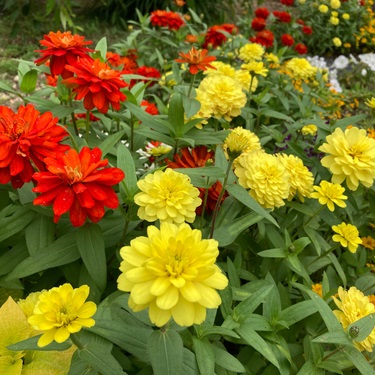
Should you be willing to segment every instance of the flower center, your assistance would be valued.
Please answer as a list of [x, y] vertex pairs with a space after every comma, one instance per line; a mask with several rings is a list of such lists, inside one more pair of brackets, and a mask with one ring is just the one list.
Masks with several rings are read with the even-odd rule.
[[359, 150], [357, 146], [352, 146], [354, 147], [349, 147], [348, 155], [349, 155], [353, 158], [353, 162], [356, 163], [357, 163], [362, 155], [362, 151]]
[[167, 265], [166, 263], [166, 269], [170, 276], [176, 277], [181, 275], [183, 272], [187, 263], [186, 259], [185, 259], [180, 255], [182, 254], [174, 254], [169, 258], [168, 263]]
[[83, 176], [79, 166], [77, 166], [74, 168], [73, 168], [70, 166], [64, 166], [65, 171], [68, 178], [69, 184], [73, 184], [77, 182], [81, 181]]
[[75, 320], [76, 316], [76, 315], [69, 312], [70, 309], [68, 308], [62, 307], [61, 310], [56, 313], [56, 322], [58, 326], [63, 326], [67, 325], [74, 320]]
[[3, 125], [4, 129], [7, 129], [2, 133], [9, 137], [13, 141], [19, 138], [22, 134], [24, 130], [25, 124], [25, 123], [24, 119], [20, 118], [16, 118], [13, 122], [7, 122], [0, 120], [2, 125]]

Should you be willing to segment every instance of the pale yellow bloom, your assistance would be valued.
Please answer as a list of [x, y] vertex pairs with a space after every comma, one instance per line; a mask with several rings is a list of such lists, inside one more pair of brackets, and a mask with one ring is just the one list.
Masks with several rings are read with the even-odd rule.
[[344, 195], [345, 189], [340, 184], [336, 184], [325, 181], [321, 181], [319, 186], [314, 186], [315, 193], [314, 191], [311, 195], [311, 198], [317, 199], [321, 205], [327, 205], [328, 209], [333, 212], [335, 208], [335, 204], [341, 208], [345, 208], [347, 204], [343, 201], [349, 198]]
[[373, 98], [367, 100], [366, 102], [365, 100], [365, 105], [369, 107], [370, 108], [375, 110], [375, 97], [371, 97]]
[[278, 56], [272, 53], [267, 53], [264, 55], [266, 59], [269, 63], [270, 67], [274, 67], [275, 68], [279, 66], [280, 62], [280, 60]]
[[241, 47], [239, 51], [239, 57], [246, 62], [248, 62], [256, 60], [261, 60], [265, 52], [265, 49], [260, 44], [256, 43], [248, 43]]
[[118, 279], [118, 289], [123, 291], [130, 292], [129, 306], [134, 312], [149, 308], [150, 321], [159, 327], [165, 325], [172, 317], [179, 326], [189, 326], [202, 323], [206, 317], [206, 308], [215, 309], [221, 304], [221, 298], [216, 290], [226, 288], [228, 280], [215, 263], [219, 253], [217, 241], [212, 239], [202, 239], [202, 234], [200, 230], [190, 228], [188, 224], [184, 223], [178, 226], [170, 223], [162, 223], [159, 230], [155, 225], [147, 227], [147, 237], [138, 237], [131, 241], [129, 246], [125, 246], [119, 251], [123, 260], [120, 266], [121, 273]]
[[338, 17], [338, 12], [334, 11], [332, 11], [331, 14], [331, 16], [336, 17]]
[[358, 229], [353, 225], [344, 222], [336, 226], [332, 226], [332, 230], [338, 234], [332, 235], [332, 241], [339, 242], [341, 246], [348, 247], [350, 252], [355, 253], [358, 247], [358, 245], [362, 244], [362, 240], [359, 238], [359, 234]]
[[350, 190], [356, 190], [361, 182], [366, 187], [371, 187], [375, 178], [375, 140], [368, 137], [365, 129], [360, 129], [356, 127], [352, 127], [344, 132], [339, 128], [335, 129], [334, 133], [326, 137], [326, 143], [319, 147], [319, 150], [328, 154], [321, 161], [322, 165], [330, 170], [333, 175], [332, 182], [340, 184], [345, 180]]
[[237, 158], [241, 154], [245, 152], [249, 152], [253, 150], [260, 150], [261, 148], [259, 139], [254, 133], [249, 130], [245, 129], [241, 127], [237, 127], [232, 129], [224, 141], [223, 146], [224, 151], [228, 158]]
[[350, 19], [350, 15], [348, 13], [344, 13], [343, 15], [342, 13], [342, 18], [345, 20], [349, 20]]
[[303, 126], [301, 130], [302, 134], [306, 136], [307, 135], [315, 136], [317, 134], [317, 130], [318, 130], [317, 126], [313, 124], [311, 124]]
[[338, 25], [340, 21], [339, 22], [339, 18], [333, 16], [331, 17], [330, 18], [330, 23], [335, 26], [336, 26]]
[[323, 4], [321, 4], [318, 8], [318, 10], [322, 13], [327, 13], [329, 9], [327, 5]]
[[74, 290], [71, 284], [66, 283], [58, 287], [55, 287], [43, 293], [39, 296], [39, 300], [34, 309], [34, 314], [28, 318], [28, 322], [37, 330], [44, 331], [43, 335], [38, 339], [38, 346], [43, 347], [49, 344], [54, 340], [59, 343], [66, 341], [69, 337], [71, 333], [75, 333], [79, 331], [84, 327], [91, 327], [95, 325], [95, 320], [91, 318], [95, 313], [97, 308], [95, 302], [86, 302], [89, 292], [89, 288], [86, 284]]
[[342, 44], [341, 40], [339, 39], [341, 38], [336, 37], [332, 39], [332, 41], [335, 46], [336, 47], [340, 47]]
[[243, 64], [241, 66], [242, 69], [245, 69], [258, 75], [261, 75], [265, 77], [267, 76], [268, 70], [264, 65], [263, 62], [251, 61], [251, 62]]
[[229, 64], [227, 64], [221, 61], [214, 61], [210, 63], [215, 69], [213, 69], [209, 67], [204, 71], [204, 75], [222, 75], [226, 76], [231, 77], [233, 78], [235, 74], [235, 69]]
[[17, 302], [18, 304], [22, 309], [27, 318], [34, 314], [34, 310], [36, 305], [39, 300], [39, 296], [47, 290], [43, 290], [39, 292], [30, 293], [25, 299], [22, 299]]
[[[253, 92], [257, 89], [258, 83], [258, 81], [256, 77], [252, 77], [250, 73], [248, 71], [241, 69], [235, 71], [234, 77], [233, 77], [235, 81], [239, 83], [244, 91], [249, 91]], [[250, 85], [251, 83], [251, 87], [250, 89]]]
[[317, 68], [312, 66], [307, 59], [303, 58], [292, 58], [292, 59], [286, 62], [285, 66], [293, 78], [298, 79], [311, 79], [315, 77], [317, 72]]
[[341, 3], [340, 0], [331, 0], [330, 3], [330, 5], [332, 9], [336, 9], [336, 10], [340, 8], [341, 7]]
[[[338, 289], [338, 297], [332, 297], [339, 310], [334, 310], [333, 312], [341, 324], [344, 330], [346, 330], [353, 323], [364, 317], [375, 313], [375, 306], [370, 301], [368, 297], [355, 287], [352, 287], [347, 291], [340, 287]], [[361, 351], [366, 350], [372, 353], [375, 342], [375, 327], [366, 339], [359, 342], [353, 341], [356, 348]]]

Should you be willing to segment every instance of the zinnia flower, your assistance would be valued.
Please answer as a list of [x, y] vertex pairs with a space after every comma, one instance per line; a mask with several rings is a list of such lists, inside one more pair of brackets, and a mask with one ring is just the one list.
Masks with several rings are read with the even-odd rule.
[[107, 159], [101, 160], [102, 152], [99, 148], [95, 148], [91, 151], [88, 147], [84, 147], [79, 154], [73, 149], [54, 158], [46, 158], [45, 161], [48, 171], [46, 172], [35, 173], [33, 177], [38, 183], [36, 187], [32, 189], [34, 192], [41, 193], [34, 201], [34, 205], [39, 205], [46, 206], [53, 205], [54, 217], [54, 222], [57, 223], [61, 215], [69, 211], [72, 224], [77, 227], [83, 225], [87, 217], [93, 222], [98, 222], [105, 215], [104, 206], [114, 209], [118, 207], [119, 201], [117, 196], [111, 186], [118, 184], [124, 177], [123, 171], [118, 168], [104, 168], [108, 163]]
[[340, 184], [345, 180], [350, 190], [356, 190], [361, 182], [366, 187], [371, 187], [375, 178], [375, 140], [368, 137], [365, 129], [360, 129], [353, 127], [343, 132], [341, 128], [336, 128], [333, 134], [326, 137], [326, 142], [318, 150], [330, 154], [321, 160], [322, 165], [327, 168], [333, 173], [332, 182]]
[[143, 179], [139, 180], [137, 184], [141, 192], [135, 195], [134, 202], [140, 207], [137, 213], [140, 219], [152, 222], [159, 219], [162, 222], [173, 222], [179, 224], [185, 222], [193, 222], [196, 215], [194, 210], [203, 202], [199, 197], [199, 190], [192, 185], [188, 176], [184, 174], [176, 172], [172, 169], [168, 168], [164, 171], [158, 170], [153, 174], [149, 174]]
[[178, 53], [181, 58], [175, 60], [176, 62], [183, 63], [187, 63], [189, 67], [190, 74], [197, 74], [200, 70], [203, 71], [207, 70], [207, 66], [212, 69], [215, 69], [210, 63], [217, 59], [215, 56], [207, 56], [208, 50], [205, 49], [201, 50], [196, 50], [193, 46], [186, 54], [182, 52]]
[[372, 99], [367, 99], [364, 104], [370, 108], [375, 110], [375, 97], [370, 98]]
[[62, 152], [70, 147], [66, 145], [60, 145], [59, 142], [65, 137], [69, 135], [64, 128], [57, 125], [58, 118], [53, 118], [52, 112], [47, 112], [41, 115], [31, 103], [26, 106], [20, 106], [17, 113], [5, 106], [0, 106], [0, 183], [3, 184], [10, 182], [14, 188], [21, 188], [25, 182], [31, 181], [34, 170], [32, 163], [41, 171], [45, 170], [44, 158], [53, 156], [58, 152]]
[[260, 141], [256, 134], [247, 129], [241, 127], [237, 127], [232, 129], [224, 141], [223, 146], [224, 152], [228, 158], [235, 159], [243, 153], [261, 149]]
[[266, 27], [266, 20], [263, 18], [259, 18], [257, 17], [253, 19], [251, 24], [251, 28], [256, 31], [261, 31], [265, 29]]
[[265, 77], [267, 76], [268, 70], [264, 65], [263, 62], [259, 62], [254, 61], [244, 64], [241, 65], [241, 69], [245, 69], [249, 71], [249, 72], [253, 72], [254, 74], [261, 75]]
[[280, 2], [285, 5], [288, 6], [292, 6], [294, 2], [294, 0], [281, 0]]
[[306, 54], [308, 51], [307, 46], [302, 43], [297, 43], [299, 44], [296, 44], [294, 48], [297, 53], [301, 55]]
[[283, 34], [281, 37], [281, 43], [285, 46], [292, 46], [294, 43], [294, 38], [289, 34]]
[[302, 28], [302, 32], [307, 35], [311, 35], [313, 31], [313, 29], [309, 26], [304, 25]]
[[290, 23], [291, 21], [291, 14], [287, 12], [281, 11], [274, 11], [273, 14], [276, 18], [279, 21], [285, 23]]
[[311, 290], [317, 294], [322, 298], [323, 298], [323, 294], [322, 285], [321, 283], [316, 283], [318, 284], [313, 284], [311, 288]]
[[285, 66], [289, 74], [295, 79], [303, 79], [305, 80], [310, 79], [315, 77], [317, 71], [316, 67], [313, 67], [307, 59], [303, 58], [293, 58], [286, 62]]
[[84, 41], [85, 37], [76, 34], [72, 35], [70, 31], [64, 32], [57, 31], [57, 32], [51, 32], [47, 35], [44, 35], [44, 39], [40, 41], [41, 45], [48, 48], [41, 50], [37, 50], [34, 52], [40, 52], [43, 56], [35, 61], [36, 66], [43, 64], [48, 60], [50, 60], [50, 68], [52, 77], [53, 76], [61, 75], [64, 79], [73, 76], [72, 72], [66, 69], [66, 65], [76, 65], [78, 58], [86, 56], [89, 52], [93, 52], [95, 51], [84, 46], [92, 43], [92, 41]]
[[119, 110], [121, 106], [119, 103], [127, 98], [120, 90], [128, 85], [121, 79], [121, 72], [112, 69], [105, 63], [100, 61], [100, 59], [82, 58], [77, 66], [67, 66], [66, 69], [76, 74], [76, 77], [71, 77], [62, 81], [68, 88], [72, 88], [76, 96], [76, 100], [84, 99], [84, 105], [85, 109], [90, 111], [96, 107], [102, 113], [107, 113], [110, 104], [114, 110]]
[[223, 24], [221, 25], [215, 25], [209, 28], [206, 33], [204, 42], [202, 46], [204, 48], [208, 48], [210, 45], [213, 49], [220, 46], [227, 40], [227, 36], [222, 32], [225, 32], [229, 34], [234, 34], [238, 32], [238, 30], [236, 26], [232, 24]]
[[[347, 291], [340, 286], [338, 289], [338, 297], [332, 296], [335, 303], [339, 310], [334, 310], [333, 312], [341, 324], [344, 330], [346, 330], [353, 323], [364, 317], [375, 313], [375, 306], [370, 301], [368, 296], [366, 296], [359, 290], [355, 287], [352, 287]], [[375, 344], [375, 327], [370, 333], [368, 337], [362, 341], [358, 342], [353, 342], [356, 348], [361, 351], [366, 350], [371, 353]]]
[[35, 305], [34, 314], [28, 318], [28, 322], [32, 325], [34, 329], [39, 330], [44, 332], [38, 341], [38, 346], [43, 347], [54, 341], [61, 343], [67, 340], [71, 333], [79, 332], [84, 327], [90, 328], [95, 325], [95, 320], [91, 318], [95, 313], [97, 308], [95, 302], [85, 302], [89, 294], [89, 288], [86, 284], [74, 290], [71, 284], [66, 283], [58, 287], [55, 287], [43, 293], [39, 297], [39, 302]]
[[321, 4], [320, 6], [319, 4], [318, 10], [322, 13], [327, 13], [329, 9], [327, 5], [323, 4]]
[[315, 186], [313, 187], [315, 191], [311, 194], [311, 198], [317, 199], [321, 205], [327, 205], [328, 209], [333, 212], [335, 208], [335, 204], [341, 208], [345, 208], [347, 204], [343, 201], [349, 198], [343, 194], [345, 190], [340, 184], [336, 184], [325, 181], [321, 181], [319, 186]]
[[170, 11], [160, 10], [156, 10], [151, 13], [150, 21], [152, 25], [153, 26], [166, 27], [170, 30], [179, 30], [185, 23], [181, 16], [177, 13]]
[[[144, 77], [151, 78], [159, 79], [161, 78], [161, 74], [159, 70], [153, 67], [147, 66], [139, 66], [141, 67], [137, 67], [136, 71], [131, 73], [132, 75], [132, 73], [144, 76]], [[130, 88], [131, 88], [138, 82], [142, 82], [146, 83], [150, 81], [149, 79], [138, 80], [132, 79], [130, 82]], [[152, 87], [155, 83], [155, 80], [151, 80], [151, 82], [148, 87]]]
[[370, 250], [374, 250], [375, 248], [375, 239], [373, 237], [369, 236], [365, 237], [363, 237], [361, 238], [362, 242], [362, 246]]
[[154, 103], [151, 103], [146, 100], [142, 100], [141, 105], [142, 109], [143, 107], [145, 111], [146, 112], [152, 115], [158, 115], [159, 113], [158, 109]]
[[239, 49], [239, 57], [246, 62], [250, 62], [256, 60], [261, 60], [265, 52], [264, 48], [262, 46], [257, 43], [248, 43]]
[[251, 37], [249, 40], [254, 43], [257, 43], [267, 48], [269, 48], [273, 46], [274, 38], [274, 34], [269, 30], [264, 30], [257, 32], [257, 33], [255, 37]]
[[290, 189], [289, 178], [289, 174], [287, 170], [281, 162], [276, 156], [267, 154], [260, 150], [242, 154], [236, 161], [234, 172], [238, 177], [239, 184], [246, 189], [250, 189], [249, 194], [264, 207], [273, 209], [285, 205], [284, 199], [288, 198]]
[[256, 11], [254, 12], [256, 17], [267, 19], [270, 13], [268, 9], [264, 7], [260, 7], [254, 10]]
[[301, 132], [304, 136], [311, 135], [311, 136], [315, 136], [317, 134], [317, 130], [318, 130], [317, 126], [313, 124], [309, 124], [302, 127]]
[[222, 303], [216, 289], [223, 289], [228, 285], [228, 280], [215, 263], [216, 259], [219, 254], [218, 241], [211, 239], [202, 239], [202, 233], [196, 229], [192, 229], [185, 222], [178, 226], [170, 223], [162, 223], [159, 229], [152, 225], [147, 228], [147, 237], [139, 237], [131, 241], [129, 246], [125, 246], [120, 250], [120, 254], [123, 259], [120, 266], [121, 274], [118, 279], [118, 289], [123, 291], [130, 292], [129, 306], [134, 312], [149, 308], [150, 321], [159, 327], [165, 325], [172, 317], [179, 326], [188, 326], [201, 323], [206, 319], [206, 308], [216, 308]]
[[359, 238], [359, 234], [358, 229], [353, 225], [344, 222], [336, 226], [332, 226], [332, 230], [338, 234], [333, 235], [332, 238], [333, 241], [338, 242], [344, 247], [348, 247], [350, 252], [355, 253], [358, 247], [358, 245], [362, 244], [362, 240]]

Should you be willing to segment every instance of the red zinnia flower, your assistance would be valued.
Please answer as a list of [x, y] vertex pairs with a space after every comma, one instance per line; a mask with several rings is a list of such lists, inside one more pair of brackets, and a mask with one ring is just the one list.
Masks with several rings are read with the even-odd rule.
[[151, 16], [150, 21], [152, 25], [152, 26], [167, 27], [171, 30], [177, 30], [181, 28], [185, 23], [181, 16], [177, 13], [170, 11], [169, 12], [164, 10], [156, 10], [151, 13]]
[[120, 71], [112, 70], [106, 63], [102, 62], [98, 59], [94, 60], [90, 58], [81, 58], [77, 67], [69, 66], [65, 66], [68, 70], [76, 74], [76, 77], [68, 78], [62, 81], [68, 88], [72, 88], [74, 93], [76, 93], [76, 99], [80, 100], [84, 98], [84, 106], [86, 110], [91, 110], [95, 107], [102, 113], [107, 113], [110, 104], [115, 110], [120, 110], [120, 101], [124, 101], [127, 97], [119, 90], [128, 85], [120, 79], [121, 73]]
[[280, 22], [289, 23], [290, 23], [291, 19], [291, 14], [287, 12], [281, 11], [274, 11], [273, 14]]
[[307, 46], [302, 43], [298, 43], [294, 48], [297, 53], [303, 55], [301, 54], [306, 54], [308, 51]]
[[294, 0], [281, 0], [281, 3], [287, 6], [292, 6], [294, 2]]
[[260, 44], [267, 48], [270, 47], [272, 47], [274, 40], [274, 35], [271, 31], [267, 30], [262, 30], [264, 31], [257, 32], [256, 36], [249, 39], [251, 42]]
[[296, 23], [301, 25], [304, 26], [305, 24], [305, 22], [301, 19], [297, 19]]
[[303, 26], [302, 28], [302, 32], [307, 35], [311, 35], [313, 31], [311, 27], [309, 26]]
[[133, 59], [125, 56], [121, 58], [121, 64], [123, 64], [122, 73], [123, 74], [136, 74], [137, 68], [138, 70], [138, 65], [136, 61]]
[[[142, 66], [137, 68], [137, 70], [133, 73], [136, 74], [141, 75], [145, 77], [154, 78], [158, 79], [161, 78], [161, 74], [159, 70], [153, 67], [146, 66]], [[145, 79], [143, 80], [131, 80], [130, 84], [130, 88], [131, 88], [138, 82], [142, 81], [145, 83], [149, 82], [150, 80]], [[149, 87], [153, 86], [155, 84], [155, 80], [150, 82]]]
[[[173, 168], [191, 168], [204, 167], [208, 163], [212, 164], [214, 157], [214, 151], [208, 151], [207, 146], [198, 146], [190, 150], [189, 148], [181, 148], [181, 158], [178, 154], [174, 155], [174, 161], [166, 160], [168, 167]], [[222, 184], [217, 180], [208, 190], [206, 206], [206, 211], [209, 212], [215, 211], [214, 210], [222, 188]], [[203, 203], [206, 190], [207, 189], [198, 187], [202, 201]], [[202, 206], [200, 206], [196, 210], [196, 212], [199, 216], [202, 212]], [[222, 201], [229, 195], [225, 192]]]
[[31, 181], [34, 169], [31, 160], [39, 170], [45, 170], [44, 158], [54, 156], [56, 152], [65, 151], [70, 146], [58, 144], [62, 139], [69, 135], [64, 128], [57, 125], [58, 118], [53, 118], [52, 112], [47, 112], [41, 115], [30, 103], [26, 107], [22, 106], [18, 108], [18, 112], [14, 113], [12, 109], [4, 106], [0, 106], [0, 183], [5, 184], [10, 181], [15, 189], [22, 187], [25, 182]]
[[159, 112], [155, 104], [151, 103], [146, 100], [142, 100], [141, 105], [141, 107], [144, 107], [145, 112], [146, 112], [152, 115], [158, 115], [159, 113]]
[[215, 48], [221, 46], [227, 39], [226, 35], [223, 34], [223, 31], [230, 34], [234, 34], [238, 32], [238, 30], [236, 26], [232, 24], [224, 24], [220, 25], [216, 25], [209, 28], [206, 34], [205, 39], [203, 44], [203, 48], [207, 48], [209, 45], [213, 48]]
[[72, 35], [70, 31], [61, 33], [59, 30], [57, 33], [51, 32], [47, 35], [44, 35], [44, 39], [40, 41], [40, 45], [47, 47], [45, 50], [37, 50], [34, 52], [40, 52], [43, 56], [36, 60], [35, 64], [40, 65], [44, 63], [48, 60], [50, 60], [50, 68], [52, 76], [59, 75], [61, 74], [64, 79], [74, 75], [64, 67], [67, 65], [75, 65], [79, 56], [80, 57], [86, 56], [89, 52], [93, 52], [95, 51], [84, 46], [92, 43], [92, 41], [84, 41], [85, 36]]
[[292, 46], [294, 43], [294, 38], [289, 34], [283, 34], [281, 37], [281, 43], [285, 46]]
[[267, 19], [270, 13], [268, 9], [264, 7], [260, 7], [255, 10], [255, 16], [259, 18], [262, 18]]
[[209, 64], [217, 58], [213, 56], [207, 56], [209, 50], [205, 49], [201, 50], [196, 50], [193, 46], [188, 53], [179, 52], [180, 59], [175, 59], [176, 62], [183, 63], [187, 63], [189, 66], [189, 70], [191, 74], [197, 74], [200, 70], [205, 71], [208, 67], [212, 69], [217, 69]]
[[266, 20], [263, 18], [254, 18], [251, 24], [251, 28], [256, 31], [261, 31], [265, 29], [266, 27]]
[[117, 67], [121, 65], [122, 65], [122, 58], [118, 53], [112, 52], [107, 52], [106, 55], [106, 59], [107, 63], [113, 67]]
[[79, 154], [72, 148], [64, 154], [60, 154], [53, 158], [46, 158], [45, 161], [48, 171], [35, 173], [33, 177], [38, 183], [36, 187], [32, 189], [34, 192], [41, 193], [38, 197], [34, 199], [34, 205], [39, 205], [46, 206], [53, 205], [54, 217], [54, 222], [57, 223], [61, 215], [69, 211], [71, 224], [77, 227], [83, 225], [87, 217], [94, 223], [98, 222], [105, 215], [104, 206], [114, 209], [118, 207], [119, 201], [117, 195], [111, 186], [118, 184], [124, 177], [123, 171], [118, 168], [104, 168], [109, 164], [107, 159], [101, 160], [102, 152], [99, 148], [95, 148], [91, 151], [88, 147], [84, 147]]

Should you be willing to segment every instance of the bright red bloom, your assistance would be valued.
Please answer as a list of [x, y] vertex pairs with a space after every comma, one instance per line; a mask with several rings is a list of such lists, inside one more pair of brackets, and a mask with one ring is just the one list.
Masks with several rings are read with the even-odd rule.
[[112, 52], [107, 52], [106, 55], [106, 59], [107, 63], [113, 67], [117, 67], [121, 65], [122, 63], [122, 58], [118, 53]]
[[119, 204], [118, 198], [112, 186], [117, 184], [124, 178], [124, 174], [122, 170], [118, 168], [104, 168], [109, 164], [107, 159], [101, 160], [102, 152], [99, 148], [95, 148], [91, 151], [88, 147], [84, 147], [79, 154], [74, 149], [70, 149], [64, 154], [60, 154], [53, 158], [46, 158], [45, 161], [48, 171], [35, 173], [33, 177], [37, 182], [37, 186], [31, 190], [40, 194], [34, 201], [34, 205], [39, 205], [46, 206], [53, 205], [54, 217], [54, 222], [57, 223], [63, 214], [69, 211], [71, 224], [76, 227], [83, 225], [87, 217], [94, 223], [98, 222], [103, 217], [105, 212], [104, 207], [115, 209]]
[[124, 57], [121, 58], [121, 64], [123, 64], [122, 73], [123, 74], [136, 74], [137, 68], [138, 70], [138, 65], [136, 61], [132, 58], [124, 56]]
[[264, 31], [257, 32], [256, 36], [249, 39], [251, 42], [260, 44], [265, 47], [267, 48], [272, 47], [274, 40], [274, 35], [271, 31], [267, 30], [262, 30]]
[[255, 16], [259, 18], [267, 19], [270, 14], [269, 10], [267, 8], [263, 7], [260, 7], [255, 10]]
[[[46, 79], [46, 84], [50, 86], [56, 87], [57, 85], [58, 80], [58, 76], [53, 76], [50, 74], [45, 73]], [[46, 61], [45, 65], [48, 67], [50, 66], [50, 61]]]
[[43, 56], [36, 60], [35, 64], [40, 65], [44, 63], [48, 60], [50, 60], [50, 68], [52, 76], [59, 75], [61, 74], [64, 79], [74, 75], [66, 69], [65, 65], [75, 65], [79, 57], [85, 57], [89, 52], [93, 52], [95, 51], [84, 46], [92, 43], [92, 41], [84, 41], [85, 36], [72, 35], [70, 31], [64, 32], [62, 33], [59, 31], [55, 33], [51, 31], [48, 35], [44, 35], [44, 39], [40, 41], [40, 45], [47, 47], [45, 50], [37, 50], [34, 52], [40, 52]]
[[[159, 70], [153, 67], [146, 66], [142, 66], [137, 68], [137, 69], [134, 73], [145, 77], [158, 79], [161, 78], [161, 74]], [[142, 81], [145, 83], [151, 81], [146, 79], [142, 80], [134, 80], [132, 79], [130, 83], [130, 88], [131, 88], [138, 82]], [[149, 87], [153, 86], [155, 84], [155, 80], [150, 82]]]
[[41, 115], [30, 103], [26, 107], [22, 106], [18, 108], [17, 114], [11, 109], [4, 106], [0, 106], [0, 183], [5, 184], [10, 181], [14, 188], [21, 188], [25, 182], [31, 181], [34, 172], [34, 168], [31, 162], [41, 171], [45, 170], [44, 159], [47, 157], [52, 157], [58, 152], [62, 152], [70, 147], [66, 145], [60, 145], [59, 142], [68, 135], [67, 131], [62, 127], [57, 125], [58, 118], [53, 118], [52, 112], [47, 112]]
[[179, 30], [185, 23], [181, 16], [177, 13], [170, 11], [160, 10], [156, 10], [151, 13], [151, 16], [150, 21], [152, 25], [152, 26], [167, 27], [171, 30]]
[[212, 56], [207, 56], [209, 50], [205, 49], [201, 50], [197, 50], [193, 47], [186, 53], [180, 52], [179, 55], [181, 58], [174, 60], [177, 62], [182, 63], [186, 63], [189, 65], [189, 69], [190, 73], [195, 75], [200, 71], [205, 71], [208, 67], [212, 69], [217, 69], [209, 63], [216, 60], [216, 57]]
[[258, 18], [254, 18], [251, 24], [251, 28], [256, 31], [261, 31], [265, 29], [266, 27], [266, 20], [264, 18], [260, 18], [256, 17]]
[[281, 0], [281, 3], [287, 6], [292, 6], [294, 4], [294, 0]]
[[311, 35], [313, 31], [311, 27], [309, 26], [303, 26], [302, 28], [302, 32], [307, 35]]
[[291, 14], [287, 12], [281, 11], [274, 11], [273, 14], [277, 19], [279, 21], [285, 23], [290, 23], [291, 21]]
[[74, 93], [76, 93], [76, 99], [80, 100], [84, 98], [84, 106], [86, 110], [91, 110], [95, 107], [102, 113], [107, 113], [110, 105], [117, 111], [121, 108], [120, 102], [125, 100], [126, 96], [119, 90], [128, 84], [121, 80], [121, 71], [112, 70], [106, 63], [100, 61], [100, 59], [82, 58], [76, 67], [68, 66], [66, 68], [77, 75], [74, 77], [68, 78], [62, 81], [68, 88], [72, 88]]
[[305, 22], [301, 19], [297, 19], [296, 23], [301, 25], [304, 26], [305, 24]]
[[[100, 121], [100, 119], [99, 118], [95, 116], [90, 112], [89, 117], [89, 121], [92, 122]], [[75, 114], [75, 118], [78, 119], [86, 119], [86, 113], [83, 113], [79, 114]]]
[[142, 100], [141, 105], [141, 107], [144, 107], [145, 112], [146, 112], [152, 115], [158, 115], [159, 113], [158, 109], [155, 104], [151, 103], [146, 100]]
[[208, 48], [209, 44], [213, 48], [215, 48], [221, 46], [227, 39], [226, 35], [223, 34], [223, 32], [229, 33], [230, 34], [234, 34], [238, 33], [238, 29], [235, 25], [231, 24], [223, 24], [221, 25], [216, 25], [209, 28], [206, 34], [205, 39], [203, 44], [203, 48]]
[[302, 43], [298, 43], [294, 48], [297, 53], [301, 55], [306, 54], [308, 51], [307, 46]]
[[281, 43], [285, 46], [292, 46], [294, 43], [294, 38], [289, 34], [283, 34], [281, 37]]
[[[173, 168], [191, 168], [204, 167], [208, 164], [212, 164], [214, 159], [214, 151], [208, 151], [207, 146], [197, 146], [191, 150], [188, 148], [181, 148], [181, 156], [177, 155], [179, 154], [174, 155], [174, 161], [166, 160], [168, 167]], [[213, 212], [214, 210], [222, 188], [222, 184], [217, 180], [208, 190], [207, 200], [206, 207], [206, 212]], [[205, 197], [206, 189], [198, 187], [202, 201], [203, 202]], [[200, 206], [196, 210], [196, 212], [199, 216], [202, 212], [202, 206]], [[229, 195], [225, 192], [221, 202]]]

